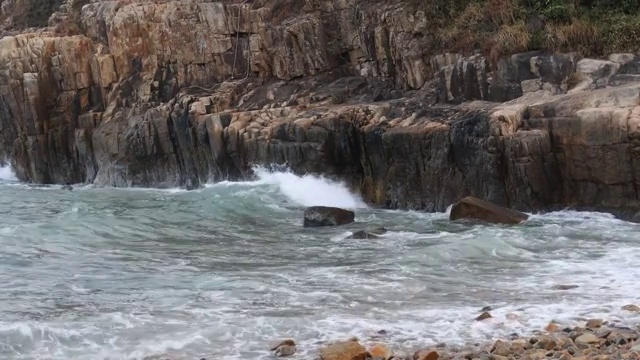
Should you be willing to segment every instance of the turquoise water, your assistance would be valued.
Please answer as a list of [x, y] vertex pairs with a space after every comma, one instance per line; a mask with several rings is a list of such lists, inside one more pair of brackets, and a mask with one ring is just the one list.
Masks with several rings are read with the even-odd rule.
[[[138, 189], [111, 189], [77, 186], [71, 192], [58, 186], [38, 187], [17, 183], [4, 168], [0, 183], [0, 359], [139, 359], [162, 355], [174, 359], [272, 359], [267, 349], [273, 340], [292, 337], [299, 343], [299, 359], [307, 358], [325, 341], [357, 336], [364, 342], [385, 341], [404, 351], [443, 341], [453, 343], [481, 341], [515, 332], [523, 334], [540, 328], [553, 319], [567, 324], [596, 315], [624, 323], [639, 321], [638, 317], [620, 310], [623, 305], [640, 302], [640, 227], [600, 213], [559, 212], [534, 216], [522, 226], [495, 226], [449, 223], [447, 215], [370, 209], [340, 184], [322, 178], [260, 171], [258, 181], [243, 183], [222, 183], [194, 191]], [[357, 223], [345, 227], [314, 229], [302, 228], [302, 213], [306, 205], [336, 205], [355, 209]], [[390, 232], [376, 240], [350, 240], [350, 233], [372, 225], [385, 226]], [[494, 319], [481, 323], [473, 321], [483, 306], [493, 306]], [[574, 284], [580, 287], [566, 292], [553, 289], [558, 284]]]

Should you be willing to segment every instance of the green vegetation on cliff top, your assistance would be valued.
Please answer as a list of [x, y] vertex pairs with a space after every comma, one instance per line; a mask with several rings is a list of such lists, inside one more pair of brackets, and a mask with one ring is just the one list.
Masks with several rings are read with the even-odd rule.
[[504, 55], [533, 50], [544, 50], [554, 52], [567, 52], [576, 51], [586, 56], [596, 56], [619, 52], [640, 52], [640, 0], [409, 0], [410, 5], [417, 11], [424, 11], [427, 18], [434, 26], [434, 46], [442, 51], [465, 52], [472, 50], [479, 50], [494, 60]]

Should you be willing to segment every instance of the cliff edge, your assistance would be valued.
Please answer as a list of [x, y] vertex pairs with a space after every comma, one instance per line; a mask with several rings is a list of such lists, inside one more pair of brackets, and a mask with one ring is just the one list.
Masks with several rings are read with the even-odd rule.
[[552, 53], [545, 49], [509, 54], [502, 45], [513, 43], [507, 36], [487, 51], [437, 52], [428, 13], [402, 1], [371, 2], [351, 0], [209, 2], [196, 0], [142, 2], [134, 1], [66, 1], [48, 18], [46, 28], [4, 29], [0, 45], [0, 162], [9, 161], [20, 180], [41, 183], [93, 183], [106, 186], [196, 187], [205, 182], [249, 178], [253, 164], [286, 164], [296, 173], [321, 173], [345, 180], [370, 203], [386, 207], [439, 211], [468, 194], [522, 210], [567, 206], [621, 209], [638, 208], [640, 175], [640, 56], [634, 53], [619, 53], [596, 59], [585, 58], [578, 52]]

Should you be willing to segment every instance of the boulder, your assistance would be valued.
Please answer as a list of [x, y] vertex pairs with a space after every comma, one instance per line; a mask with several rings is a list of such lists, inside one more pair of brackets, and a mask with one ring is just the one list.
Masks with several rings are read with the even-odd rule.
[[394, 358], [394, 354], [389, 347], [383, 344], [373, 344], [368, 350], [368, 357], [373, 359], [382, 360], [390, 360]]
[[282, 341], [275, 345], [270, 348], [271, 351], [274, 351], [274, 354], [278, 357], [286, 357], [295, 354], [296, 350], [296, 345], [294, 341], [290, 339], [287, 339]]
[[347, 341], [337, 342], [330, 345], [320, 350], [320, 360], [365, 360], [367, 357], [367, 350], [357, 341], [353, 340], [351, 341]]
[[463, 199], [454, 205], [451, 210], [450, 218], [451, 222], [460, 219], [476, 219], [492, 223], [511, 224], [520, 224], [528, 219], [528, 215], [517, 211], [502, 207], [486, 201], [471, 196]]
[[317, 206], [306, 208], [304, 215], [304, 227], [338, 226], [348, 224], [354, 222], [355, 215], [353, 211], [333, 207]]
[[437, 351], [429, 350], [420, 350], [415, 352], [413, 356], [413, 360], [438, 360], [440, 356], [439, 355]]

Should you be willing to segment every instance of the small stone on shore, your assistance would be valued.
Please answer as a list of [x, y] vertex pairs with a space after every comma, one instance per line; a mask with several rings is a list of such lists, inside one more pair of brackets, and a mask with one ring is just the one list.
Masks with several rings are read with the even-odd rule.
[[598, 343], [601, 341], [598, 337], [591, 333], [584, 333], [576, 338], [575, 341], [576, 345], [587, 346]]

